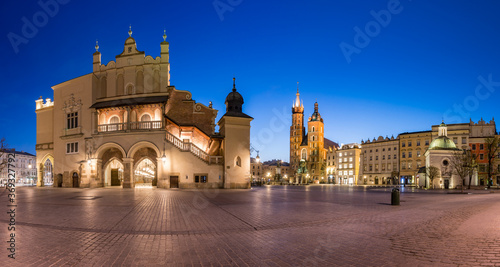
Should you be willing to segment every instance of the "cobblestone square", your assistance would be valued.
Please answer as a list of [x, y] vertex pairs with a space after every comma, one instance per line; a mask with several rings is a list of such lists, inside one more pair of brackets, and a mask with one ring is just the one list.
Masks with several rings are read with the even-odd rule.
[[185, 190], [146, 188], [127, 189], [115, 188], [82, 189], [72, 188], [17, 188], [15, 259], [7, 258], [8, 223], [7, 192], [2, 192], [1, 199], [2, 206], [0, 234], [3, 245], [0, 255], [0, 266], [311, 266], [434, 266], [483, 265], [500, 266], [500, 190], [494, 192], [475, 190], [468, 194], [449, 194], [444, 191], [430, 191], [401, 188], [401, 206], [390, 206], [390, 188], [347, 187], [328, 185], [308, 186], [266, 186], [245, 190]]

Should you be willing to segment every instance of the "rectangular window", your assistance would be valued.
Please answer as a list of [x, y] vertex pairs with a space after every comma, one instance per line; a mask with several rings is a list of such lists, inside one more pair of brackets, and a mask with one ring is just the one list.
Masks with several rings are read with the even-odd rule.
[[66, 146], [66, 154], [71, 154], [78, 153], [78, 142], [73, 142], [71, 143], [67, 143]]
[[412, 167], [412, 162], [409, 162], [408, 165], [408, 169], [411, 169]]
[[482, 144], [480, 144], [480, 150], [484, 150], [484, 145]]
[[375, 166], [375, 171], [378, 171], [379, 167], [379, 165], [377, 163]]
[[386, 168], [385, 164], [382, 164], [382, 171], [385, 171], [385, 166]]
[[458, 138], [457, 137], [453, 137], [453, 142], [456, 144], [458, 144]]
[[391, 159], [391, 155], [388, 155], [388, 159]]
[[349, 159], [349, 162], [353, 162], [353, 158], [351, 156]]
[[353, 168], [353, 164], [349, 164], [349, 168]]
[[75, 112], [67, 114], [67, 129], [71, 129], [79, 127], [78, 126], [78, 112]]
[[410, 150], [408, 153], [408, 157], [411, 158], [412, 158], [412, 152]]
[[429, 140], [425, 140], [425, 146], [429, 146]]
[[378, 160], [378, 156], [377, 155], [375, 160]]
[[388, 148], [388, 151], [391, 151], [391, 148]]
[[420, 157], [421, 155], [421, 151], [417, 151], [417, 157]]
[[406, 156], [405, 152], [402, 152], [402, 158], [406, 158]]
[[472, 144], [472, 150], [476, 150], [476, 144]]
[[383, 155], [382, 158], [382, 160], [385, 160], [385, 155]]
[[195, 183], [206, 183], [207, 181], [207, 175], [205, 174], [197, 174], [193, 177], [195, 177]]
[[421, 162], [419, 161], [417, 161], [417, 167], [418, 169], [421, 168]]
[[479, 157], [480, 155], [480, 160], [484, 160], [484, 154], [480, 154]]
[[371, 162], [373, 158], [371, 157], [373, 156], [370, 156], [370, 160]]
[[339, 153], [339, 157], [342, 157], [342, 153]]
[[339, 158], [339, 163], [342, 163], [342, 158]]
[[390, 170], [391, 170], [391, 164], [390, 163], [387, 165], [387, 169]]
[[369, 171], [372, 171], [372, 165], [370, 163], [369, 167]]
[[412, 145], [412, 141], [408, 141], [408, 147], [411, 147]]
[[351, 171], [353, 170], [349, 171], [349, 175], [353, 175], [353, 171]]
[[416, 145], [419, 146], [420, 146], [420, 140], [417, 140]]
[[402, 144], [402, 147], [406, 147], [406, 143], [404, 141]]
[[466, 137], [462, 137], [462, 144], [466, 144], [467, 142], [467, 138]]

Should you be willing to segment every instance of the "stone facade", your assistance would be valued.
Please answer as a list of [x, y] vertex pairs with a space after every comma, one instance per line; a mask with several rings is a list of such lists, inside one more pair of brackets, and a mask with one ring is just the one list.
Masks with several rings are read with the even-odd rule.
[[101, 63], [101, 55], [96, 44], [96, 51], [93, 55], [93, 72], [52, 87], [54, 92], [54, 101], [40, 99], [36, 101], [37, 125], [37, 162], [39, 169], [38, 186], [43, 186], [42, 177], [48, 165], [54, 170], [54, 186], [71, 187], [88, 187], [121, 186], [126, 189], [144, 185], [165, 188], [249, 188], [250, 176], [249, 139], [251, 117], [242, 112], [243, 99], [236, 90], [233, 79], [233, 89], [226, 99], [226, 112], [218, 122], [220, 132], [215, 132], [217, 110], [213, 109], [211, 103], [204, 105], [193, 100], [190, 92], [177, 89], [170, 85], [169, 43], [165, 39], [160, 44], [160, 57], [153, 58], [138, 50], [130, 30], [122, 53], [105, 65]]
[[379, 136], [377, 139], [369, 140], [361, 142], [362, 148], [360, 172], [360, 179], [364, 185], [389, 185], [398, 184], [399, 164], [399, 139], [392, 137], [391, 138]]

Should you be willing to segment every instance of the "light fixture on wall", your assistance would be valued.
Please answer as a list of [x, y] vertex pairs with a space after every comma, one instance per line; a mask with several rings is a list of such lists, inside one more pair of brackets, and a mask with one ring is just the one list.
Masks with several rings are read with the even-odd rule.
[[163, 142], [163, 154], [161, 158], [163, 163], [164, 163], [165, 165], [167, 158], [165, 154], [165, 143], [166, 139], [164, 139]]

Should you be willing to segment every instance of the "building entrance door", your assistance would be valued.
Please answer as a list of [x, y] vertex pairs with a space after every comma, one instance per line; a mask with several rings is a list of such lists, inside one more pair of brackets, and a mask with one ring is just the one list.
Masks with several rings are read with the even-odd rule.
[[79, 187], [79, 178], [77, 173], [75, 172], [73, 172], [72, 177], [73, 183], [73, 187]]
[[119, 186], [120, 184], [118, 169], [111, 169], [111, 186]]
[[375, 184], [378, 185], [379, 183], [379, 178], [377, 177], [375, 177]]
[[445, 179], [444, 183], [444, 187], [445, 189], [449, 189], [449, 179]]
[[170, 188], [179, 188], [179, 177], [177, 176], [170, 176]]

